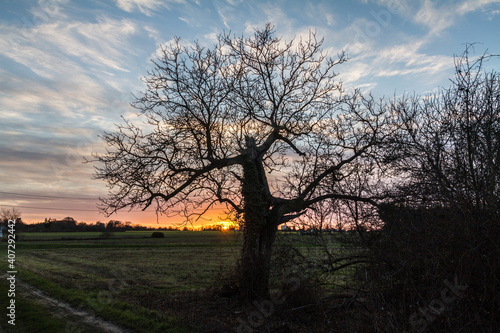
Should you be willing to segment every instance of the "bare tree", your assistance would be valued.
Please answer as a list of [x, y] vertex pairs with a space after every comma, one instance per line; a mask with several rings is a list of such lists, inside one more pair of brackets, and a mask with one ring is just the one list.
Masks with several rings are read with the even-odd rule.
[[450, 88], [442, 90], [439, 94], [423, 98], [415, 97], [406, 97], [393, 103], [393, 110], [404, 124], [399, 134], [396, 147], [397, 153], [404, 157], [397, 160], [397, 169], [400, 174], [408, 176], [402, 187], [408, 198], [412, 197], [420, 202], [425, 201], [427, 205], [441, 205], [456, 207], [472, 212], [486, 211], [500, 213], [500, 80], [498, 72], [484, 72], [484, 64], [491, 57], [485, 54], [476, 58], [469, 57], [473, 45], [468, 45], [464, 53], [455, 59], [455, 74]]
[[13, 207], [10, 209], [2, 208], [0, 212], [0, 218], [2, 222], [6, 222], [10, 220], [16, 221], [16, 222], [20, 220], [21, 218], [21, 211], [17, 208]]
[[[396, 332], [408, 329], [408, 323], [414, 331], [490, 331], [500, 323], [498, 312], [488, 310], [499, 306], [498, 283], [499, 262], [490, 258], [500, 258], [500, 77], [497, 71], [486, 72], [485, 68], [491, 56], [484, 54], [477, 57], [471, 56], [473, 45], [468, 45], [464, 53], [455, 58], [455, 74], [450, 88], [440, 90], [437, 94], [422, 97], [408, 96], [395, 100], [391, 105], [392, 112], [403, 126], [397, 129], [392, 150], [388, 149], [386, 159], [393, 162], [395, 174], [399, 175], [398, 190], [394, 192], [396, 205], [380, 206], [380, 217], [385, 221], [384, 236], [380, 244], [373, 252], [372, 275], [368, 275], [368, 282], [373, 284], [372, 308], [374, 313], [383, 307], [388, 315], [385, 324]], [[415, 304], [422, 304], [422, 300], [429, 302], [443, 289], [443, 282], [455, 278], [468, 287], [466, 297], [440, 320], [424, 318], [425, 305], [416, 310]]]
[[274, 36], [273, 26], [268, 25], [248, 38], [221, 34], [215, 47], [206, 48], [197, 43], [192, 46], [182, 46], [179, 39], [162, 49], [162, 57], [153, 61], [154, 69], [144, 78], [147, 88], [133, 104], [147, 120], [145, 124], [137, 125], [127, 121], [114, 133], [107, 133], [102, 137], [109, 147], [106, 154], [96, 156], [96, 178], [106, 180], [110, 188], [109, 196], [102, 200], [102, 208], [108, 215], [126, 207], [146, 209], [153, 204], [160, 213], [184, 212], [190, 219], [199, 208], [205, 212], [216, 203], [223, 203], [234, 213], [242, 217], [244, 240], [238, 271], [239, 296], [246, 298], [264, 297], [268, 294], [271, 252], [278, 225], [296, 218], [321, 201], [336, 199], [374, 203], [368, 192], [346, 193], [340, 184], [347, 182], [353, 172], [352, 165], [359, 163], [372, 164], [379, 143], [387, 131], [388, 122], [381, 105], [357, 92], [345, 97], [334, 68], [348, 60], [343, 52], [333, 59], [324, 54], [314, 32], [310, 32], [308, 38], [286, 42]]

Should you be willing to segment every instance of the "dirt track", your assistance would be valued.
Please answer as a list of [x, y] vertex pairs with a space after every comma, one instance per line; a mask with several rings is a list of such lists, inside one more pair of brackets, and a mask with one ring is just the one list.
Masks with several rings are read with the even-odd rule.
[[[23, 296], [45, 307], [55, 316], [64, 319], [67, 323], [65, 333], [72, 333], [81, 332], [85, 330], [96, 332], [125, 333], [132, 333], [133, 331], [127, 330], [111, 322], [105, 320], [83, 310], [77, 309], [62, 301], [56, 299], [39, 289], [27, 283], [21, 281], [17, 278], [16, 283], [18, 292]], [[4, 331], [0, 326], [0, 333]], [[4, 279], [6, 276], [2, 276]]]

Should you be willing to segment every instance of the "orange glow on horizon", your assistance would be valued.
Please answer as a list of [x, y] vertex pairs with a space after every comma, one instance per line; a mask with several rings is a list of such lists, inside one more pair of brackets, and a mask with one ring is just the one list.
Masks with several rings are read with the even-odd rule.
[[67, 211], [62, 212], [58, 211], [42, 210], [38, 210], [35, 208], [20, 208], [22, 221], [28, 224], [44, 222], [45, 218], [51, 218], [61, 220], [66, 217], [72, 217], [78, 222], [83, 222], [89, 224], [93, 224], [99, 221], [105, 223], [111, 220], [126, 222], [130, 222], [134, 225], [138, 225], [155, 228], [160, 227], [182, 227], [186, 226], [190, 228], [198, 228], [204, 225], [216, 225], [224, 223], [227, 227], [221, 226], [225, 231], [235, 224], [224, 219], [224, 210], [222, 207], [210, 210], [200, 218], [192, 220], [192, 226], [189, 222], [186, 225], [184, 216], [179, 215], [170, 217], [163, 215], [158, 215], [158, 222], [156, 214], [152, 211], [136, 211], [128, 212], [125, 210], [107, 217], [97, 211], [93, 212]]

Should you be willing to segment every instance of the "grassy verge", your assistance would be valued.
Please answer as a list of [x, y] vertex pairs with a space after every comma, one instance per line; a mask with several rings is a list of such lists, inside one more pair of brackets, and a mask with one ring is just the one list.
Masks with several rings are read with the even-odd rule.
[[0, 319], [0, 324], [6, 333], [39, 332], [64, 332], [66, 324], [65, 320], [50, 313], [48, 309], [42, 307], [36, 302], [27, 298], [18, 291], [16, 292], [15, 299], [16, 312], [15, 325], [12, 325], [7, 322], [11, 319], [6, 316], [7, 306], [9, 306], [10, 298], [6, 297], [9, 287], [8, 283], [6, 279], [2, 279], [0, 283], [0, 308], [2, 309]]
[[[66, 302], [79, 311], [86, 311], [92, 316], [97, 316], [105, 319], [137, 332], [158, 332], [177, 333], [190, 332], [189, 327], [174, 318], [164, 316], [159, 313], [106, 297], [99, 293], [90, 293], [75, 289], [68, 289], [41, 278], [29, 272], [25, 272], [21, 275], [23, 281], [42, 290], [53, 298]], [[81, 318], [60, 311], [56, 308], [48, 306], [39, 300], [27, 298], [20, 287], [16, 293], [16, 326], [1, 322], [6, 332], [69, 332], [88, 333], [105, 332], [97, 326], [83, 323]], [[7, 294], [8, 285], [2, 280], [1, 292]], [[6, 309], [8, 300], [2, 299], [1, 306]]]

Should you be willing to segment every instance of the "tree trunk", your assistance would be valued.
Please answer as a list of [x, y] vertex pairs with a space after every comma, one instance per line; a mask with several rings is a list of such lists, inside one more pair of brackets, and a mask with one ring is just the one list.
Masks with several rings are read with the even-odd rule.
[[239, 264], [239, 293], [240, 297], [246, 300], [260, 299], [269, 297], [269, 281], [271, 266], [271, 261], [272, 247], [276, 234], [276, 228], [272, 226], [266, 226], [260, 229], [254, 228], [246, 228], [244, 232], [244, 243], [242, 251], [241, 260]]
[[261, 298], [267, 298], [269, 295], [269, 279], [270, 275], [272, 246], [275, 239], [277, 228], [277, 224], [271, 217], [269, 213], [269, 199], [267, 182], [261, 158], [257, 154], [255, 142], [252, 138], [247, 138], [247, 158], [243, 166], [243, 173], [244, 177], [242, 187], [242, 192], [244, 203], [244, 220], [243, 245], [240, 262], [238, 267], [239, 285], [239, 293], [240, 297], [247, 300], [251, 300]]

